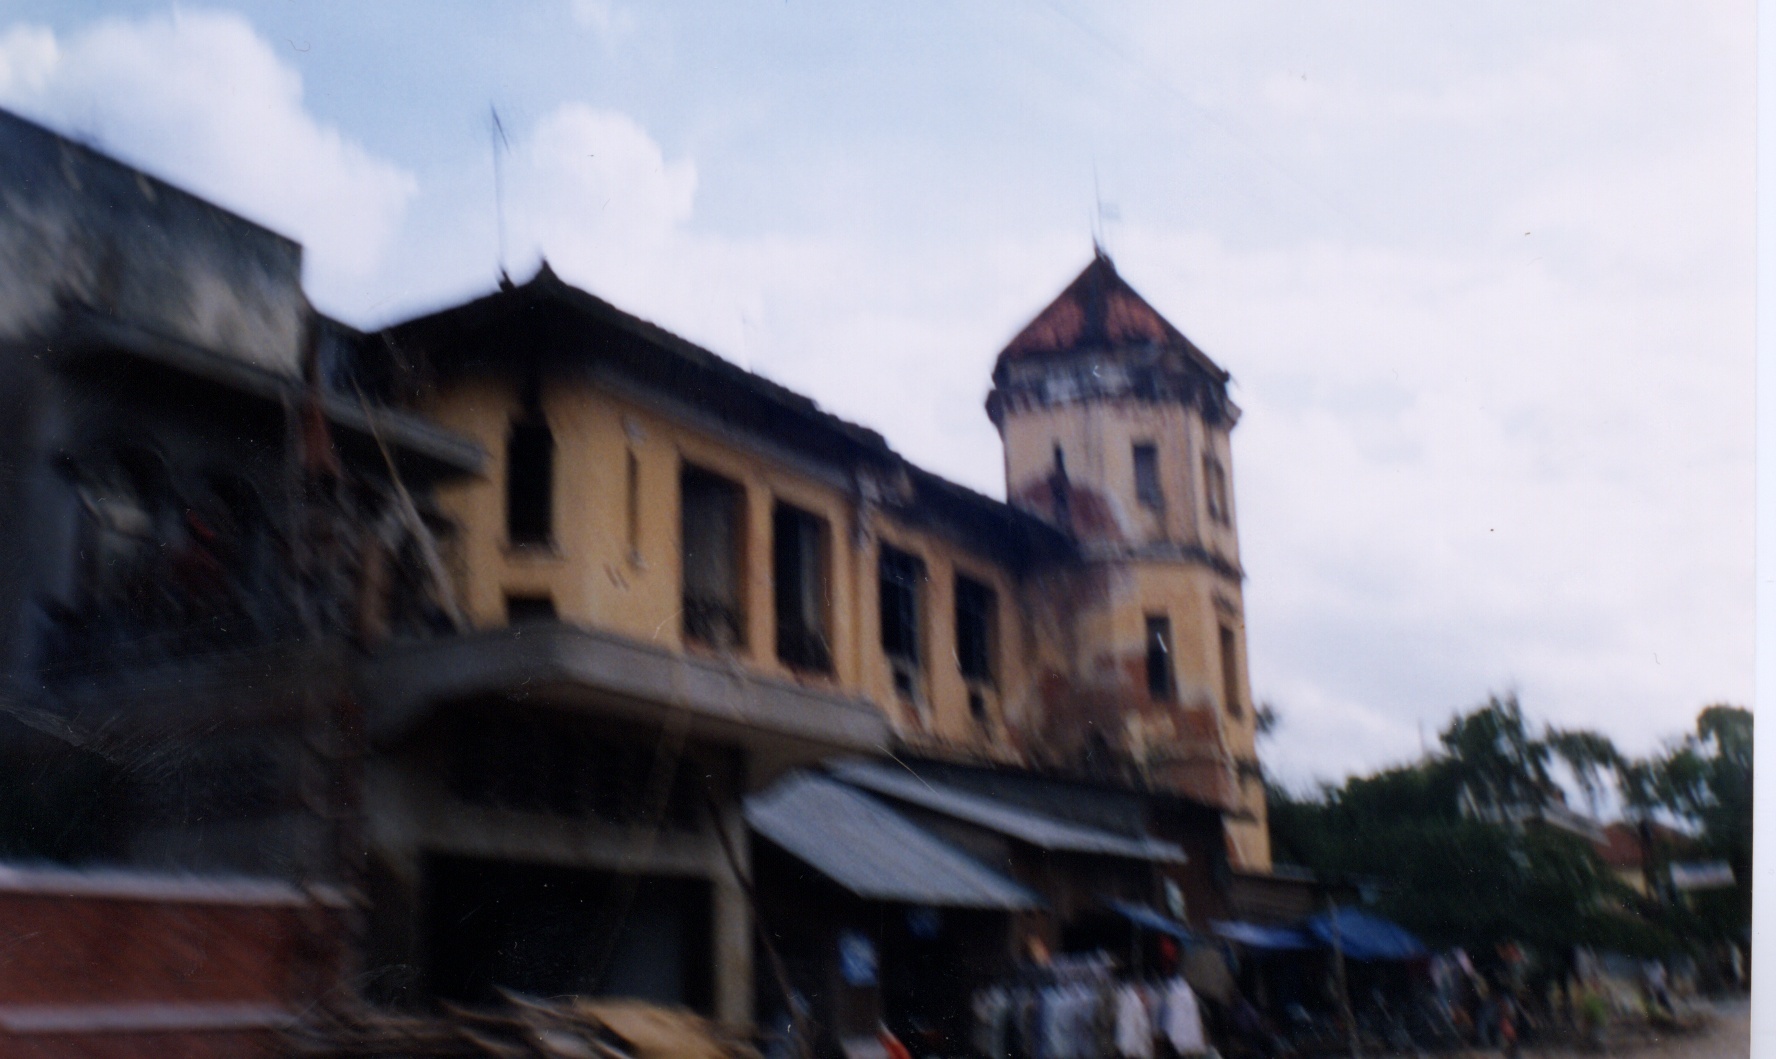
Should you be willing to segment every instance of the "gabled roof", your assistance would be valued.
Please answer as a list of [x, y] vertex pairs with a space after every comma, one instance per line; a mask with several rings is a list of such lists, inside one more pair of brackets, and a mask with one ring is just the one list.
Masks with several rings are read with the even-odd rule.
[[888, 464], [899, 460], [879, 433], [822, 410], [813, 400], [732, 363], [710, 351], [560, 279], [545, 260], [533, 278], [522, 284], [503, 282], [500, 289], [468, 302], [393, 325], [384, 332], [399, 346], [422, 348], [438, 368], [483, 345], [480, 341], [497, 327], [518, 325], [543, 326], [562, 317], [602, 325], [618, 342], [605, 345], [601, 351], [644, 380], [693, 397], [698, 403], [715, 407], [726, 418], [758, 417], [797, 424], [830, 445]]
[[1176, 350], [1219, 382], [1225, 382], [1231, 377], [1144, 299], [1121, 277], [1108, 255], [1098, 247], [1091, 263], [1000, 352], [995, 372], [1014, 362], [1131, 347]]
[[889, 502], [900, 517], [932, 516], [965, 533], [974, 546], [1018, 565], [1069, 552], [1073, 546], [1064, 534], [1030, 513], [944, 479], [903, 459], [878, 432], [827, 412], [810, 399], [566, 282], [544, 262], [531, 280], [521, 284], [503, 283], [500, 289], [479, 298], [390, 326], [384, 333], [395, 348], [420, 356], [432, 370], [447, 375], [479, 357], [511, 356], [513, 348], [550, 349], [563, 356], [598, 364], [727, 424], [750, 430], [816, 458], [864, 464], [889, 475], [904, 474], [911, 487], [910, 504]]

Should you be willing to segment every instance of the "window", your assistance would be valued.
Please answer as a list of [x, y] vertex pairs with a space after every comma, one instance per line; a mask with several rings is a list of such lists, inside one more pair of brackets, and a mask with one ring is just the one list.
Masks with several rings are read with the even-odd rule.
[[1219, 461], [1213, 457], [1206, 457], [1205, 462], [1205, 478], [1207, 493], [1207, 502], [1209, 515], [1212, 520], [1223, 525], [1231, 525], [1226, 475], [1223, 467]]
[[1064, 451], [1058, 441], [1053, 447], [1054, 472], [1051, 481], [1054, 517], [1055, 523], [1064, 529], [1070, 530], [1072, 525], [1070, 499], [1070, 484], [1067, 474]]
[[1149, 442], [1141, 442], [1133, 444], [1132, 453], [1136, 497], [1141, 505], [1159, 511], [1164, 508], [1164, 497], [1160, 481], [1158, 451], [1157, 446]]
[[684, 636], [691, 641], [723, 649], [744, 645], [741, 566], [743, 489], [735, 483], [693, 467], [686, 467], [681, 476], [682, 609]]
[[955, 620], [956, 654], [961, 675], [971, 681], [990, 683], [994, 680], [993, 653], [996, 640], [996, 595], [988, 586], [967, 577], [958, 576], [955, 581]]
[[1167, 701], [1174, 699], [1175, 689], [1171, 623], [1169, 617], [1149, 615], [1146, 619], [1146, 663], [1148, 692], [1153, 699]]
[[640, 476], [638, 459], [632, 449], [626, 452], [625, 477], [626, 529], [627, 559], [632, 564], [639, 564], [641, 560], [640, 545]]
[[507, 541], [517, 545], [547, 545], [552, 537], [553, 437], [546, 421], [534, 413], [513, 421], [506, 454]]
[[984, 728], [990, 724], [990, 719], [987, 708], [985, 696], [978, 690], [970, 689], [967, 698], [970, 715], [978, 725]]
[[776, 648], [779, 659], [791, 667], [829, 673], [832, 666], [827, 630], [829, 591], [827, 576], [827, 524], [816, 516], [787, 505], [777, 504], [773, 512], [773, 552], [776, 623]]
[[882, 648], [891, 662], [896, 690], [904, 698], [916, 698], [918, 672], [920, 665], [921, 594], [926, 577], [925, 565], [919, 558], [884, 545], [879, 556], [879, 603]]
[[1223, 682], [1224, 705], [1228, 713], [1236, 718], [1242, 716], [1242, 705], [1239, 694], [1237, 643], [1234, 629], [1224, 624], [1219, 627], [1220, 658]]
[[507, 622], [511, 625], [553, 621], [557, 619], [557, 611], [553, 599], [546, 595], [531, 595], [507, 594], [506, 599]]

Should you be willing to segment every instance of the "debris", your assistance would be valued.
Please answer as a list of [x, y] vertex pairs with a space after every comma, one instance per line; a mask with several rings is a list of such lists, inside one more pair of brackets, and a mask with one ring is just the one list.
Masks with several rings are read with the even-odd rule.
[[289, 1033], [290, 1054], [315, 1059], [679, 1059], [758, 1059], [758, 1053], [745, 1038], [689, 1011], [637, 1000], [577, 998], [544, 1001], [501, 990], [502, 1006], [472, 1009], [448, 1005], [435, 1017], [363, 1009], [349, 1014], [317, 1013]]

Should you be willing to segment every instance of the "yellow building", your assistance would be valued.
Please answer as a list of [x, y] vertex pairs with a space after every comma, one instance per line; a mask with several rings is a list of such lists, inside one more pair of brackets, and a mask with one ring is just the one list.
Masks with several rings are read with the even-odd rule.
[[[604, 873], [621, 908], [686, 884], [674, 907], [707, 906], [689, 919], [648, 904], [660, 934], [711, 946], [714, 981], [655, 991], [743, 1021], [753, 992], [745, 907], [724, 858], [745, 857], [735, 795], [761, 789], [793, 766], [845, 753], [913, 753], [929, 759], [995, 763], [1173, 795], [1224, 814], [1227, 862], [1237, 871], [1265, 871], [1269, 858], [1247, 680], [1228, 435], [1239, 413], [1226, 398], [1226, 375], [1128, 288], [1102, 255], [1000, 355], [987, 408], [1005, 440], [1008, 503], [980, 495], [908, 464], [879, 435], [561, 281], [546, 266], [531, 280], [386, 331], [381, 383], [490, 453], [486, 476], [440, 493], [441, 514], [457, 528], [446, 549], [473, 634], [446, 647], [391, 652], [378, 740], [392, 748], [371, 778], [372, 799], [406, 807], [371, 844], [392, 899], [376, 963], [412, 967], [426, 929], [415, 893], [444, 908], [498, 894], [534, 896], [556, 882], [494, 867], [494, 858]], [[618, 799], [594, 776], [516, 792], [478, 788], [478, 758], [498, 752], [507, 770], [529, 754], [555, 773], [591, 770], [561, 746], [627, 746], [629, 790]], [[683, 832], [640, 847], [624, 831], [540, 826], [533, 814], [595, 796], [683, 819]], [[707, 786], [701, 797], [658, 775], [669, 744]], [[636, 951], [630, 964], [682, 975], [692, 956]], [[542, 711], [521, 747], [504, 717]], [[448, 996], [473, 992], [445, 975], [431, 991]], [[716, 819], [697, 823], [704, 795]]]

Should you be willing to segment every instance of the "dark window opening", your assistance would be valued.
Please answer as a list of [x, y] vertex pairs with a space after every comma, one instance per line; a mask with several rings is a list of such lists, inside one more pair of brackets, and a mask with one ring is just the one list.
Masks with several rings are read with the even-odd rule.
[[1147, 616], [1146, 621], [1146, 665], [1148, 692], [1155, 700], [1171, 700], [1175, 693], [1172, 633], [1169, 616]]
[[711, 764], [689, 756], [664, 770], [655, 734], [643, 728], [591, 729], [552, 714], [514, 709], [496, 712], [465, 710], [451, 719], [448, 752], [444, 769], [447, 788], [453, 797], [466, 804], [518, 813], [595, 820], [618, 827], [692, 833], [704, 822], [703, 782]]
[[1063, 448], [1057, 442], [1053, 448], [1054, 469], [1051, 481], [1053, 499], [1054, 521], [1064, 529], [1071, 529], [1070, 485], [1067, 473]]
[[128, 605], [167, 581], [157, 566], [166, 551], [175, 503], [166, 468], [158, 454], [133, 446], [120, 446], [115, 453], [97, 458], [76, 469], [77, 493], [83, 514], [77, 547], [82, 564], [80, 590], [83, 604]]
[[1205, 460], [1205, 475], [1208, 510], [1211, 520], [1227, 526], [1231, 521], [1229, 506], [1226, 473], [1219, 461], [1211, 457]]
[[506, 467], [507, 533], [509, 542], [518, 545], [548, 544], [552, 540], [554, 439], [546, 421], [535, 415], [513, 421], [508, 443]]
[[966, 679], [988, 683], [994, 680], [993, 654], [996, 641], [996, 596], [991, 588], [970, 578], [958, 576], [955, 582], [955, 616], [956, 652], [960, 672]]
[[920, 666], [921, 599], [926, 573], [924, 562], [914, 556], [883, 545], [879, 559], [879, 605], [882, 647], [891, 662], [896, 690], [903, 698], [917, 698], [917, 685], [915, 674]]
[[556, 606], [552, 597], [545, 595], [530, 595], [508, 594], [505, 601], [508, 624], [514, 625], [528, 623], [554, 621], [558, 618]]
[[1220, 625], [1219, 630], [1220, 657], [1223, 681], [1224, 704], [1229, 714], [1237, 718], [1242, 715], [1242, 705], [1239, 694], [1237, 643], [1234, 630], [1226, 625]]
[[498, 1001], [500, 988], [537, 996], [592, 995], [632, 997], [709, 1013], [713, 990], [708, 954], [711, 946], [710, 885], [704, 880], [616, 874], [561, 867], [431, 855], [424, 862], [426, 979], [432, 995], [471, 1005]]
[[977, 724], [984, 728], [989, 724], [989, 719], [985, 697], [980, 691], [971, 689], [968, 694], [968, 705], [971, 716]]
[[813, 514], [779, 503], [773, 511], [773, 557], [777, 655], [784, 663], [795, 668], [830, 673], [832, 666], [827, 630], [829, 591], [827, 576], [827, 524]]
[[690, 466], [681, 475], [682, 606], [684, 635], [689, 640], [721, 649], [744, 645], [741, 565], [744, 491], [738, 484]]
[[639, 462], [633, 450], [626, 452], [625, 482], [626, 520], [626, 539], [629, 561], [634, 564], [640, 561], [640, 483]]
[[1135, 443], [1132, 451], [1136, 499], [1144, 506], [1157, 510], [1164, 509], [1164, 497], [1160, 479], [1158, 451], [1157, 446], [1151, 443]]

